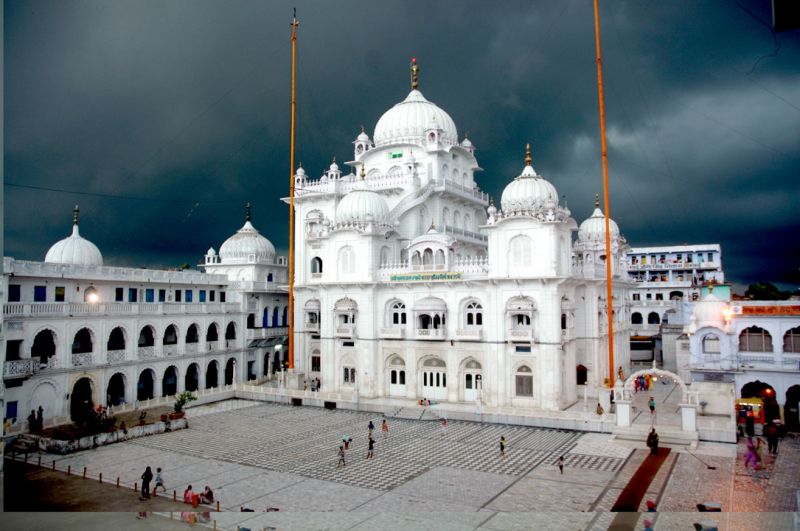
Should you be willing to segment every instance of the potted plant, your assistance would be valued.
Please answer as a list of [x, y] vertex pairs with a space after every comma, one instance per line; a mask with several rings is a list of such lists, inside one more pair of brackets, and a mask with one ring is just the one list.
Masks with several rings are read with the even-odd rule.
[[700, 410], [700, 415], [705, 415], [706, 405], [707, 407], [708, 403], [706, 400], [702, 400], [699, 402]]
[[170, 414], [170, 419], [178, 419], [183, 417], [185, 413], [184, 414], [183, 408], [187, 402], [196, 400], [196, 398], [191, 391], [185, 391], [180, 394], [176, 396], [176, 399], [174, 405], [174, 412]]

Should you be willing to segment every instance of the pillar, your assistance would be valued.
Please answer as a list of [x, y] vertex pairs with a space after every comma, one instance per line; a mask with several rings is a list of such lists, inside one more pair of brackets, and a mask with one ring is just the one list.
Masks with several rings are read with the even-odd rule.
[[681, 403], [679, 406], [681, 410], [681, 425], [683, 431], [696, 432], [697, 430], [696, 418], [697, 414], [697, 404]]

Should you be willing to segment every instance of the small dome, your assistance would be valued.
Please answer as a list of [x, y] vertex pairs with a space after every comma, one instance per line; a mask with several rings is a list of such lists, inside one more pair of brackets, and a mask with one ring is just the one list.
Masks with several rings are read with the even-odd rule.
[[248, 213], [246, 221], [242, 228], [229, 238], [221, 245], [219, 253], [222, 263], [241, 263], [264, 262], [270, 263], [274, 262], [276, 255], [275, 249], [271, 242], [260, 234], [251, 224], [248, 205]]
[[536, 173], [531, 164], [530, 145], [527, 145], [526, 164], [521, 174], [505, 187], [501, 197], [501, 207], [504, 213], [534, 210], [551, 205], [558, 206], [558, 193], [555, 187], [549, 182]]
[[448, 234], [437, 231], [434, 225], [432, 225], [427, 232], [414, 238], [409, 245], [408, 248], [416, 246], [422, 243], [431, 243], [450, 248], [455, 243], [456, 239]]
[[210, 247], [207, 252], [207, 256], [216, 256], [217, 253], [213, 247]]
[[428, 101], [419, 90], [413, 89], [404, 100], [385, 112], [377, 122], [373, 136], [376, 146], [380, 146], [400, 142], [414, 142], [421, 143], [424, 139], [424, 134], [434, 123], [436, 128], [442, 130], [441, 138], [444, 143], [458, 144], [458, 136], [455, 124], [450, 116], [443, 110], [433, 103]]
[[447, 312], [447, 307], [445, 301], [439, 298], [435, 297], [426, 297], [414, 303], [414, 311], [422, 311]]
[[335, 157], [334, 157], [331, 164], [329, 168], [329, 172], [337, 172], [339, 171], [339, 167], [336, 161]]
[[365, 131], [363, 127], [362, 127], [361, 131], [358, 135], [357, 137], [357, 141], [365, 142], [369, 142], [369, 137], [367, 133]]
[[390, 211], [386, 202], [382, 196], [368, 189], [362, 175], [362, 180], [348, 193], [343, 197], [336, 209], [336, 219], [337, 223], [350, 223], [383, 222]]
[[305, 177], [306, 175], [306, 173], [303, 167], [302, 166], [302, 162], [301, 165], [297, 167], [296, 176], [299, 177]]
[[474, 150], [474, 146], [472, 142], [465, 136], [464, 140], [461, 142], [461, 146], [469, 150]]
[[[605, 240], [605, 215], [599, 207], [599, 198], [596, 200], [595, 209], [590, 217], [581, 223], [578, 233], [578, 239], [581, 241], [598, 241]], [[610, 236], [613, 238], [619, 238], [620, 232], [617, 224], [613, 219], [609, 219], [609, 226]]]
[[103, 258], [98, 248], [91, 242], [80, 236], [78, 225], [78, 207], [76, 206], [74, 212], [74, 222], [71, 235], [70, 236], [55, 243], [48, 251], [45, 258], [45, 263], [54, 263], [84, 265], [103, 266]]

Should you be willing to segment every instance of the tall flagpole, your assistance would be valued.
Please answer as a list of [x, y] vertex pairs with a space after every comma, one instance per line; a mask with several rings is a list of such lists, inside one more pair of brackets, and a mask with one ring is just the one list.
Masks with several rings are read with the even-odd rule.
[[608, 348], [609, 364], [608, 368], [609, 374], [608, 378], [609, 384], [613, 389], [614, 383], [614, 347], [613, 312], [612, 263], [610, 232], [610, 212], [608, 182], [608, 167], [605, 122], [605, 116], [600, 32], [599, 9], [598, 0], [593, 0], [594, 12], [598, 91], [601, 137], [601, 145], [603, 180], [605, 227], [606, 267], [608, 328]]
[[288, 366], [289, 370], [294, 370], [294, 299], [293, 295], [294, 273], [294, 222], [295, 218], [294, 201], [295, 190], [294, 175], [295, 142], [296, 84], [296, 46], [298, 22], [295, 11], [293, 15], [291, 40], [292, 50], [291, 93], [291, 127], [290, 150], [290, 179], [289, 242], [288, 294], [289, 303], [288, 318], [289, 329], [288, 348]]

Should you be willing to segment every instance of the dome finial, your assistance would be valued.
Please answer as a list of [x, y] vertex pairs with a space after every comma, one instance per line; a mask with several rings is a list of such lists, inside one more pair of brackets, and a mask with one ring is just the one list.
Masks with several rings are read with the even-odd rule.
[[366, 131], [365, 132], [365, 127], [364, 125], [360, 125], [361, 133], [365, 133]]
[[526, 143], [526, 148], [525, 165], [527, 166], [531, 166], [532, 164], [531, 148], [530, 143]]
[[332, 164], [336, 164], [336, 158], [334, 155], [332, 158]]
[[365, 165], [363, 164], [361, 165], [360, 176], [363, 181], [365, 178]]
[[417, 64], [416, 58], [411, 58], [411, 84], [412, 90], [418, 90], [418, 81], [419, 67]]
[[599, 197], [599, 193], [596, 193], [595, 200], [595, 207], [598, 208], [599, 208], [600, 204]]
[[77, 226], [79, 221], [79, 206], [80, 205], [76, 204], [73, 211], [73, 224]]
[[247, 222], [251, 221], [251, 206], [250, 202], [247, 202], [245, 206], [246, 208], [246, 220]]

